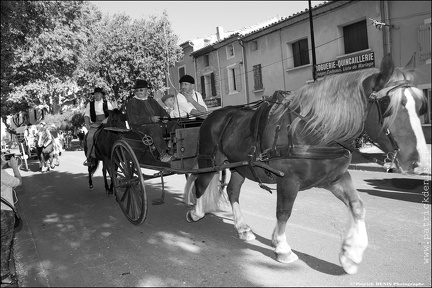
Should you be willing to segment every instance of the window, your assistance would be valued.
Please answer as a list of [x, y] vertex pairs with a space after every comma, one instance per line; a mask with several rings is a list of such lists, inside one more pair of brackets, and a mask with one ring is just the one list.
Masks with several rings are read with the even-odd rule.
[[216, 88], [215, 77], [214, 73], [212, 73], [210, 74], [201, 76], [201, 93], [204, 99], [210, 97], [212, 97], [217, 96], [216, 92]]
[[178, 78], [179, 80], [182, 76], [186, 75], [185, 66], [182, 66], [178, 68], [178, 74], [179, 78]]
[[228, 67], [227, 69], [228, 75], [229, 93], [232, 93], [237, 91], [237, 86], [236, 79], [235, 68], [233, 67]]
[[345, 50], [345, 54], [347, 54], [367, 49], [369, 48], [368, 44], [367, 29], [366, 20], [362, 20], [362, 21], [343, 27], [344, 44]]
[[308, 41], [307, 39], [303, 39], [296, 42], [292, 43], [292, 51], [293, 55], [294, 67], [297, 67], [305, 65], [310, 64], [309, 57]]
[[254, 91], [261, 90], [263, 89], [262, 74], [261, 68], [261, 64], [259, 64], [253, 66], [254, 86]]
[[251, 41], [251, 51], [255, 51], [258, 50], [258, 42], [256, 41]]
[[227, 59], [231, 58], [235, 56], [234, 51], [234, 44], [230, 44], [226, 46]]
[[430, 64], [431, 60], [431, 18], [424, 20], [424, 24], [420, 25], [418, 28], [418, 32], [419, 54], [419, 59], [425, 61], [427, 61], [426, 64]]
[[210, 65], [209, 60], [209, 54], [205, 54], [207, 55], [204, 55], [204, 66], [206, 67]]

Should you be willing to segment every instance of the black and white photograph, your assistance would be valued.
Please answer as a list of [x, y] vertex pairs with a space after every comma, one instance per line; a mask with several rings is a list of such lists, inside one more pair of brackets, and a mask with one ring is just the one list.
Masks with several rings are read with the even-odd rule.
[[1, 1], [1, 287], [431, 287], [431, 1], [33, 1]]

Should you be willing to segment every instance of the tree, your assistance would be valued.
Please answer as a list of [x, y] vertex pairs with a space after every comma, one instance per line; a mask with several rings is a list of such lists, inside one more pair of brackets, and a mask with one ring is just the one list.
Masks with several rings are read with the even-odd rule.
[[87, 1], [1, 1], [1, 50], [1, 115], [3, 122], [7, 125], [6, 116], [24, 112], [22, 123], [14, 123], [18, 126], [26, 123], [25, 111], [29, 108], [37, 108], [47, 114], [56, 114], [60, 112], [62, 103], [80, 97], [86, 97], [96, 86], [103, 87], [111, 98], [115, 98], [120, 103], [131, 95], [132, 88], [137, 78], [145, 78], [152, 86], [152, 91], [164, 91], [165, 87], [167, 67], [174, 64], [181, 57], [182, 49], [176, 45], [178, 38], [172, 31], [166, 12], [160, 17], [152, 16], [148, 19], [133, 20], [123, 14], [108, 15], [104, 16], [96, 6]]
[[104, 17], [100, 22], [93, 26], [93, 32], [94, 38], [89, 42], [87, 53], [82, 59], [78, 83], [89, 88], [88, 92], [96, 86], [103, 87], [114, 98], [120, 103], [130, 97], [133, 86], [137, 78], [146, 79], [152, 87], [152, 92], [166, 89], [165, 81], [167, 65], [173, 64], [183, 55], [180, 47], [176, 45], [178, 37], [173, 32], [165, 11], [161, 17], [151, 16], [149, 20], [143, 19], [132, 21], [130, 17], [124, 14], [114, 14], [112, 18]]
[[41, 105], [48, 108], [49, 113], [58, 113], [62, 95], [64, 99], [69, 95], [64, 92], [71, 86], [73, 73], [76, 69], [80, 56], [85, 48], [90, 32], [87, 26], [87, 19], [92, 17], [98, 10], [88, 2], [82, 1], [1, 1], [2, 12], [1, 27], [2, 31], [1, 102], [3, 123], [8, 115], [12, 115], [27, 105], [31, 107]]

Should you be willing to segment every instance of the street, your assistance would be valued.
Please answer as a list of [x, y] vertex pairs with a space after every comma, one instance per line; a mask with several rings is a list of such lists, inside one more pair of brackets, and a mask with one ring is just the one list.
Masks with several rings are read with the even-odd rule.
[[348, 221], [348, 211], [342, 202], [327, 190], [311, 189], [299, 193], [287, 229], [288, 242], [300, 259], [293, 264], [283, 264], [276, 261], [271, 242], [271, 237], [276, 220], [275, 214], [276, 196], [262, 189], [254, 182], [247, 180], [243, 186], [240, 201], [244, 216], [256, 235], [256, 239], [249, 242], [240, 241], [234, 228], [230, 209], [215, 215], [209, 214], [197, 223], [187, 223], [185, 217], [188, 208], [182, 201], [185, 175], [165, 176], [166, 199], [164, 205], [150, 205], [153, 199], [160, 197], [161, 179], [146, 180], [146, 191], [149, 203], [146, 221], [140, 227], [129, 223], [114, 198], [106, 196], [100, 167], [94, 174], [94, 191], [88, 190], [87, 169], [82, 163], [85, 159], [83, 151], [64, 151], [60, 159], [60, 166], [47, 173], [37, 172], [37, 161], [31, 160], [29, 164], [30, 171], [22, 171], [23, 185], [17, 189], [18, 207], [25, 224], [16, 234], [15, 255], [18, 275], [21, 287], [102, 286], [196, 286], [200, 287], [221, 286], [431, 286], [430, 225], [430, 176], [413, 176], [363, 171], [350, 171], [355, 184], [366, 207], [366, 222], [369, 244], [357, 274], [348, 276], [337, 261], [340, 247]]

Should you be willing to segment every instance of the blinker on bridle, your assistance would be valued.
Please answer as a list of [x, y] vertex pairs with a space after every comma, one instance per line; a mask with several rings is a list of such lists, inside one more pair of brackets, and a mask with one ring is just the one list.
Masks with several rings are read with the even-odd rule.
[[[374, 103], [376, 104], [379, 118], [379, 122], [383, 127], [384, 118], [385, 118], [391, 115], [392, 111], [387, 111], [390, 104], [391, 99], [390, 98], [389, 93], [396, 89], [400, 88], [407, 89], [413, 87], [407, 79], [399, 81], [390, 83], [385, 86], [389, 87], [394, 86], [388, 90], [384, 96], [380, 97], [376, 96], [379, 91], [373, 91], [369, 97], [368, 102], [373, 104]], [[386, 128], [385, 133], [389, 140], [392, 146], [393, 151], [387, 153], [384, 162], [385, 164], [389, 164], [387, 171], [394, 167], [397, 155], [400, 150], [397, 143], [388, 128]]]

